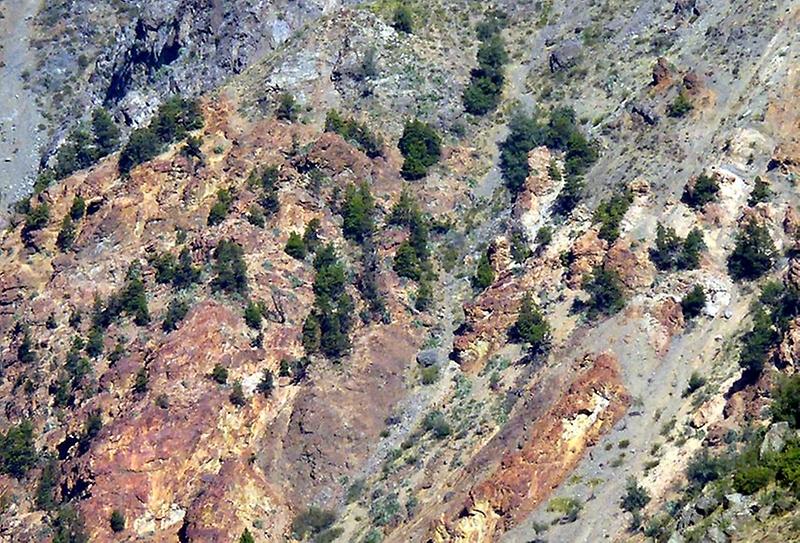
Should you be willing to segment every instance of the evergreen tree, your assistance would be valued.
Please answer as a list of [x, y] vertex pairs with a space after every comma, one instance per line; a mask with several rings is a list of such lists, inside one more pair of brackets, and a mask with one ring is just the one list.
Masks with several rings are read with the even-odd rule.
[[479, 262], [472, 280], [472, 283], [475, 289], [483, 290], [489, 287], [493, 283], [495, 278], [493, 269], [488, 257], [488, 253], [484, 252]]
[[292, 257], [299, 260], [303, 260], [307, 254], [306, 245], [302, 237], [297, 232], [291, 232], [284, 249], [287, 254]]
[[771, 269], [774, 265], [777, 252], [773, 241], [766, 226], [760, 224], [755, 220], [749, 220], [737, 235], [735, 248], [728, 258], [728, 269], [731, 276], [737, 280], [751, 280], [756, 279]]
[[367, 182], [363, 182], [357, 187], [351, 184], [346, 190], [341, 212], [343, 219], [343, 234], [345, 238], [350, 239], [358, 243], [362, 243], [372, 235], [374, 228], [374, 222], [373, 218], [374, 208], [374, 201], [371, 195]]
[[231, 240], [220, 240], [215, 248], [214, 255], [215, 260], [214, 269], [216, 277], [212, 281], [212, 288], [217, 291], [223, 291], [229, 294], [238, 294], [245, 295], [248, 289], [247, 274], [247, 268], [243, 258], [244, 253], [242, 247], [237, 243]]
[[704, 289], [699, 285], [695, 285], [683, 298], [681, 301], [681, 306], [684, 317], [690, 319], [699, 316], [706, 304], [707, 298]]
[[612, 270], [607, 270], [600, 265], [594, 269], [592, 276], [584, 285], [584, 289], [590, 296], [587, 306], [589, 310], [589, 316], [593, 317], [601, 314], [609, 316], [618, 312], [624, 307], [625, 303], [622, 284], [618, 274]]
[[94, 144], [96, 151], [98, 157], [104, 157], [116, 150], [119, 145], [120, 139], [120, 130], [113, 121], [110, 115], [105, 109], [100, 108], [93, 111], [92, 122], [92, 129], [94, 137]]
[[410, 34], [413, 32], [413, 18], [410, 9], [404, 5], [400, 5], [396, 7], [393, 16], [393, 22], [392, 26], [399, 32]]
[[274, 389], [274, 376], [271, 370], [265, 369], [263, 372], [261, 380], [259, 381], [258, 388], [259, 393], [266, 397], [270, 397]]
[[441, 154], [441, 138], [432, 127], [418, 120], [413, 120], [406, 123], [403, 133], [399, 141], [398, 146], [405, 160], [403, 164], [401, 172], [405, 179], [419, 179], [425, 176], [429, 168], [439, 161]]
[[549, 343], [551, 333], [549, 324], [534, 301], [532, 296], [529, 292], [523, 299], [519, 314], [515, 323], [512, 329], [512, 337], [517, 341], [527, 343], [531, 351], [538, 352], [546, 349]]

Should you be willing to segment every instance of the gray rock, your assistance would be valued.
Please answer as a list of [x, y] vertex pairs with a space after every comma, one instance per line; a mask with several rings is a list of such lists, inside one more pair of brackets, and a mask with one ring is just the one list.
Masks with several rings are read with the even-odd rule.
[[701, 521], [703, 517], [696, 512], [693, 508], [687, 508], [679, 515], [677, 522], [677, 528], [680, 530], [684, 530], [688, 528]]
[[725, 534], [719, 526], [712, 526], [706, 533], [702, 541], [705, 543], [727, 543], [731, 539], [727, 536]]
[[438, 363], [439, 359], [439, 352], [435, 349], [428, 349], [419, 352], [416, 357], [417, 363], [424, 367], [432, 366]]
[[669, 539], [668, 538], [667, 543], [684, 543], [685, 541], [684, 537], [678, 532], [676, 531], [677, 532], [673, 532]]
[[746, 498], [742, 494], [738, 493], [732, 493], [724, 496], [724, 504], [726, 509], [731, 509], [735, 510], [742, 509], [746, 507]]
[[760, 450], [760, 456], [762, 459], [767, 455], [771, 453], [777, 453], [783, 451], [786, 445], [786, 441], [789, 434], [789, 426], [787, 422], [779, 422], [777, 423], [773, 423], [765, 435]]
[[549, 59], [549, 65], [551, 72], [557, 72], [575, 66], [581, 59], [583, 51], [581, 43], [577, 40], [569, 40], [564, 42], [551, 52]]
[[633, 105], [632, 112], [642, 118], [646, 123], [650, 125], [655, 125], [659, 123], [660, 117], [650, 105], [638, 103]]
[[713, 512], [719, 505], [719, 500], [712, 496], [708, 495], [704, 495], [699, 498], [696, 503], [695, 506], [696, 511], [704, 516], [706, 516]]

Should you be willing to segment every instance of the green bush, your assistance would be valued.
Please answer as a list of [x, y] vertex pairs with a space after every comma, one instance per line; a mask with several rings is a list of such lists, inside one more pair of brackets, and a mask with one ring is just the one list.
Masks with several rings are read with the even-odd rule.
[[332, 526], [336, 520], [335, 513], [312, 506], [307, 509], [295, 517], [291, 524], [292, 533], [302, 540], [309, 536], [314, 536], [326, 530]]
[[243, 389], [241, 381], [237, 379], [233, 384], [231, 391], [229, 395], [229, 399], [232, 404], [237, 407], [242, 407], [246, 404], [246, 400]]
[[34, 466], [37, 460], [37, 454], [34, 442], [34, 431], [33, 424], [27, 419], [18, 424], [8, 427], [4, 435], [0, 436], [0, 465], [1, 471], [18, 479], [24, 477], [28, 470]]
[[299, 109], [299, 105], [293, 96], [288, 93], [283, 93], [278, 97], [278, 101], [275, 112], [278, 119], [282, 120], [293, 121], [297, 120]]
[[487, 252], [484, 252], [479, 261], [474, 275], [472, 279], [472, 284], [475, 289], [480, 290], [484, 290], [490, 286], [491, 286], [495, 279], [495, 275]]
[[254, 538], [248, 529], [245, 529], [239, 539], [239, 543], [255, 543], [255, 539]]
[[261, 305], [251, 300], [249, 300], [245, 309], [244, 315], [244, 319], [247, 326], [255, 330], [261, 329], [263, 314]]
[[773, 402], [771, 408], [773, 419], [777, 421], [787, 421], [792, 428], [800, 428], [800, 376], [796, 375], [782, 378], [773, 392]]
[[591, 296], [586, 305], [587, 305], [589, 318], [592, 318], [600, 314], [608, 316], [615, 314], [621, 310], [625, 305], [625, 301], [622, 284], [620, 279], [618, 273], [612, 270], [607, 270], [600, 266], [595, 268], [591, 276], [588, 281], [584, 283], [583, 288]]
[[706, 248], [702, 232], [697, 228], [693, 228], [685, 239], [680, 238], [673, 228], [664, 226], [659, 222], [657, 226], [655, 245], [649, 252], [651, 260], [657, 269], [664, 271], [695, 269], [699, 268], [701, 252]]
[[681, 308], [685, 318], [690, 319], [699, 316], [706, 304], [707, 300], [704, 289], [700, 285], [696, 285], [681, 299]]
[[633, 196], [630, 190], [625, 189], [600, 203], [593, 216], [593, 221], [600, 223], [601, 227], [598, 234], [600, 238], [612, 243], [620, 236], [619, 227], [626, 213], [633, 201]]
[[536, 352], [544, 350], [549, 344], [551, 333], [550, 325], [534, 301], [532, 296], [529, 292], [523, 299], [519, 314], [515, 323], [512, 328], [511, 333], [513, 339], [522, 342], [527, 343], [531, 351]]
[[186, 316], [189, 310], [189, 304], [184, 300], [173, 298], [170, 303], [162, 323], [162, 330], [168, 333], [177, 329], [178, 325]]
[[228, 371], [226, 367], [219, 363], [217, 363], [212, 370], [211, 377], [213, 380], [219, 384], [226, 384], [228, 377]]
[[406, 123], [403, 134], [399, 140], [398, 147], [405, 159], [401, 171], [404, 178], [409, 179], [421, 179], [427, 174], [428, 169], [439, 161], [441, 154], [441, 138], [432, 127], [418, 120], [413, 120]]
[[439, 367], [436, 365], [432, 365], [421, 369], [421, 383], [424, 385], [429, 385], [433, 384], [438, 381], [439, 377]]
[[773, 267], [777, 253], [774, 243], [766, 226], [760, 224], [755, 220], [749, 220], [737, 234], [735, 247], [728, 259], [728, 269], [731, 276], [737, 280], [750, 280], [757, 279]]
[[693, 371], [689, 379], [687, 386], [682, 395], [682, 397], [687, 397], [702, 387], [706, 384], [706, 379], [696, 371]]
[[651, 499], [646, 489], [638, 484], [636, 480], [632, 477], [628, 479], [626, 486], [626, 491], [621, 500], [620, 507], [625, 511], [633, 513], [639, 512], [648, 504]]
[[225, 219], [229, 212], [234, 198], [232, 192], [228, 189], [222, 188], [217, 191], [217, 199], [210, 209], [207, 223], [210, 227], [221, 223]]
[[694, 106], [693, 105], [684, 91], [682, 90], [676, 97], [667, 107], [667, 112], [668, 116], [676, 118], [682, 118], [692, 110]]
[[746, 466], [737, 471], [734, 475], [733, 480], [733, 487], [738, 492], [746, 495], [750, 495], [767, 486], [775, 478], [775, 473], [770, 467], [754, 465], [755, 466]]
[[436, 439], [443, 439], [449, 436], [452, 430], [443, 413], [437, 410], [434, 410], [427, 413], [423, 420], [422, 426], [425, 432], [432, 432]]
[[214, 251], [215, 264], [214, 265], [215, 277], [212, 281], [212, 289], [216, 291], [223, 291], [229, 294], [236, 294], [245, 295], [248, 289], [247, 272], [247, 268], [243, 258], [244, 252], [241, 245], [231, 240], [220, 240], [217, 245]]
[[347, 187], [341, 211], [343, 222], [342, 228], [344, 237], [359, 243], [363, 243], [372, 236], [374, 228], [374, 200], [371, 195], [367, 182], [362, 182], [358, 187], [351, 185]]
[[686, 184], [682, 197], [682, 201], [689, 206], [695, 209], [700, 209], [708, 203], [716, 200], [719, 192], [719, 183], [716, 175], [707, 175], [703, 173], [692, 182]]
[[369, 129], [366, 124], [360, 123], [352, 118], [344, 118], [335, 110], [329, 110], [326, 117], [325, 131], [337, 133], [344, 139], [361, 150], [370, 158], [375, 158], [382, 155], [383, 140], [372, 133]]
[[189, 131], [201, 128], [203, 124], [203, 119], [198, 106], [196, 102], [177, 97], [173, 97], [162, 104], [156, 114], [147, 127], [140, 128], [132, 132], [128, 142], [121, 151], [119, 161], [119, 171], [123, 174], [129, 173], [134, 167], [155, 157], [165, 146], [185, 138]]
[[86, 210], [86, 206], [85, 201], [80, 195], [76, 195], [73, 199], [70, 209], [69, 214], [70, 218], [74, 221], [78, 221], [84, 217]]
[[37, 206], [31, 206], [28, 210], [25, 218], [25, 222], [22, 231], [23, 238], [27, 239], [31, 233], [39, 230], [45, 227], [49, 221], [50, 215], [49, 205], [45, 202]]
[[259, 382], [257, 389], [259, 393], [266, 397], [270, 397], [275, 387], [274, 382], [274, 376], [271, 370], [265, 369], [262, 374], [262, 378]]
[[739, 364], [745, 370], [746, 374], [754, 380], [761, 374], [772, 347], [780, 340], [780, 334], [774, 329], [772, 321], [768, 313], [762, 308], [758, 308], [754, 313], [752, 329], [743, 335], [741, 342], [741, 349], [739, 355]]
[[61, 251], [66, 252], [72, 247], [76, 236], [76, 228], [72, 220], [69, 215], [65, 215], [62, 221], [60, 230], [57, 236], [56, 245]]
[[416, 251], [407, 239], [399, 245], [395, 255], [393, 268], [400, 277], [405, 277], [417, 281], [421, 278], [422, 272], [421, 263]]
[[411, 11], [406, 5], [399, 5], [394, 9], [392, 26], [399, 32], [410, 34], [413, 32], [413, 19]]
[[112, 512], [109, 520], [110, 526], [113, 532], [118, 533], [124, 531], [126, 522], [123, 514], [119, 509], [114, 509]]
[[768, 201], [772, 197], [773, 193], [768, 182], [763, 180], [760, 176], [757, 176], [754, 183], [754, 187], [749, 196], [747, 205], [752, 207], [760, 203]]
[[[484, 31], [482, 41], [477, 53], [478, 67], [471, 72], [471, 79], [463, 94], [463, 100], [466, 111], [475, 115], [483, 115], [495, 109], [499, 104], [505, 79], [503, 68], [508, 61], [508, 55], [503, 41], [499, 34], [501, 24], [495, 19], [493, 24], [489, 24], [479, 27]], [[485, 35], [491, 26], [495, 29], [490, 35]]]

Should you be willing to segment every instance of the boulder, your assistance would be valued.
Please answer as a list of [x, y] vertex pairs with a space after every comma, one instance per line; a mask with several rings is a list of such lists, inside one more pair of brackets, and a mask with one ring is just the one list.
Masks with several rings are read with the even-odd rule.
[[438, 351], [435, 349], [428, 349], [421, 351], [417, 354], [416, 359], [418, 364], [424, 367], [429, 367], [434, 365], [438, 363], [440, 357]]
[[657, 125], [660, 120], [659, 116], [655, 110], [651, 105], [642, 103], [637, 103], [633, 105], [631, 110], [633, 114], [637, 115], [647, 124], [652, 126]]
[[703, 495], [696, 501], [695, 506], [696, 511], [704, 516], [711, 514], [719, 505], [719, 500], [711, 495]]
[[[800, 362], [800, 318], [796, 318], [791, 321], [778, 349], [778, 357], [781, 363], [786, 369], [787, 373], [797, 373]], [[790, 276], [787, 274], [787, 283], [789, 283]]]
[[668, 62], [665, 57], [659, 57], [654, 65], [652, 73], [652, 85], [657, 86], [670, 80], [671, 72]]
[[771, 453], [779, 453], [785, 448], [787, 440], [790, 434], [790, 429], [787, 422], [778, 422], [772, 424], [765, 435], [759, 452], [762, 459], [767, 455]]
[[549, 60], [549, 65], [551, 72], [558, 72], [572, 67], [576, 65], [580, 62], [583, 52], [582, 44], [577, 40], [567, 40], [553, 50], [550, 55]]

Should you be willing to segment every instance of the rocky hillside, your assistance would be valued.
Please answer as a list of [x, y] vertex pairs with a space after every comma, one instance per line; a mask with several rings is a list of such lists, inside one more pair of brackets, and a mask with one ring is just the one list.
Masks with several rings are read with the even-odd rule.
[[46, 172], [55, 178], [18, 206], [0, 240], [0, 400], [0, 541], [399, 542], [789, 541], [799, 536], [800, 388], [800, 203], [795, 184], [800, 173], [800, 53], [797, 4], [662, 2], [502, 2], [490, 10], [475, 2], [341, 4], [306, 2], [49, 3], [30, 22], [43, 33], [37, 55], [45, 69], [29, 90], [52, 104], [60, 127], [104, 102], [112, 120], [94, 114], [84, 133], [70, 136]]

